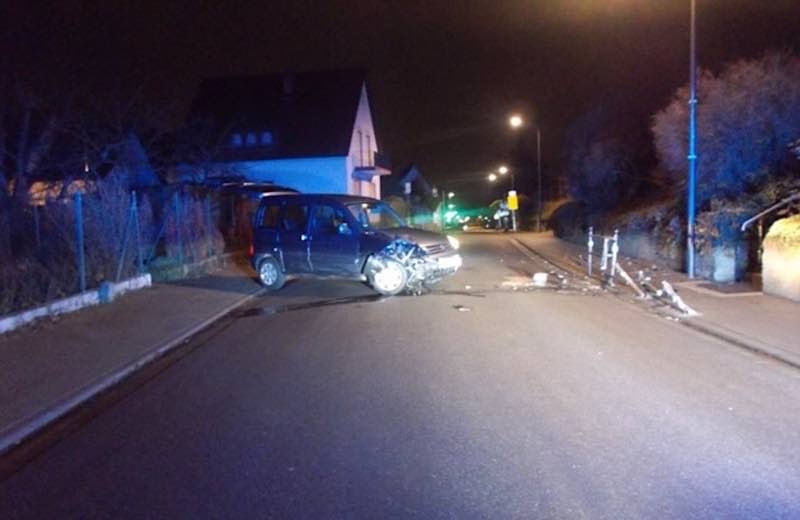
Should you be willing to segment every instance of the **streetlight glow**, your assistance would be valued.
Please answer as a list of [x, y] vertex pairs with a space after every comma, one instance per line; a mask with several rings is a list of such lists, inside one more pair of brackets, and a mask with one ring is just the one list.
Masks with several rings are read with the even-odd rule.
[[497, 179], [497, 175], [493, 173], [491, 173], [490, 175], [489, 173], [488, 180], [491, 182], [495, 182]]
[[516, 114], [515, 114], [509, 117], [509, 123], [512, 128], [518, 128], [522, 126], [523, 122], [523, 121], [522, 117]]
[[448, 193], [448, 198], [451, 199], [455, 196], [455, 193], [451, 191], [451, 192]]
[[504, 175], [508, 173], [509, 169], [504, 165], [503, 165], [499, 167], [498, 172], [502, 175]]

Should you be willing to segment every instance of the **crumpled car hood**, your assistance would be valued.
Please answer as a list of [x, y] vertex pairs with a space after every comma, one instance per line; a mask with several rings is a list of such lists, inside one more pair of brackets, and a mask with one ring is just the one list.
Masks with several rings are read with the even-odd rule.
[[424, 248], [436, 244], [444, 244], [449, 245], [446, 236], [440, 233], [414, 228], [397, 228], [382, 230], [382, 232], [393, 238], [403, 240], [414, 243]]

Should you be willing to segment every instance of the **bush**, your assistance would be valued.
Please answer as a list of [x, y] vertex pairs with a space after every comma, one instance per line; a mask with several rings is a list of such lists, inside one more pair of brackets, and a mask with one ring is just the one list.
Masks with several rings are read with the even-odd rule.
[[588, 218], [586, 205], [580, 201], [569, 201], [556, 208], [552, 213], [549, 222], [550, 226], [557, 237], [569, 240], [581, 238], [586, 231]]

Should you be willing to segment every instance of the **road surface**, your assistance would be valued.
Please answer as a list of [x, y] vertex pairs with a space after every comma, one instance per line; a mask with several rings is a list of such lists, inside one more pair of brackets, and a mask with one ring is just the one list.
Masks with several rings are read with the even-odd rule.
[[529, 287], [532, 273], [553, 269], [514, 247], [507, 234], [462, 235], [465, 267], [432, 295], [380, 299], [360, 283], [298, 280], [274, 296], [263, 298], [194, 339], [188, 353], [124, 395], [0, 483], [0, 518], [15, 518], [634, 518], [775, 518], [800, 516], [800, 371], [711, 339], [598, 290], [583, 280], [551, 274], [548, 288]]

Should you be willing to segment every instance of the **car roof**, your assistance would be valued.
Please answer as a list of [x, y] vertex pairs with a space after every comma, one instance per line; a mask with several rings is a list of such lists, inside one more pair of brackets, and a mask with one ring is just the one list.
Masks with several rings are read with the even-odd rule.
[[283, 193], [264, 194], [261, 200], [275, 200], [276, 198], [287, 199], [303, 198], [312, 202], [329, 201], [334, 201], [343, 204], [355, 204], [379, 202], [379, 200], [373, 198], [362, 196], [339, 194], [319, 194], [297, 193]]

